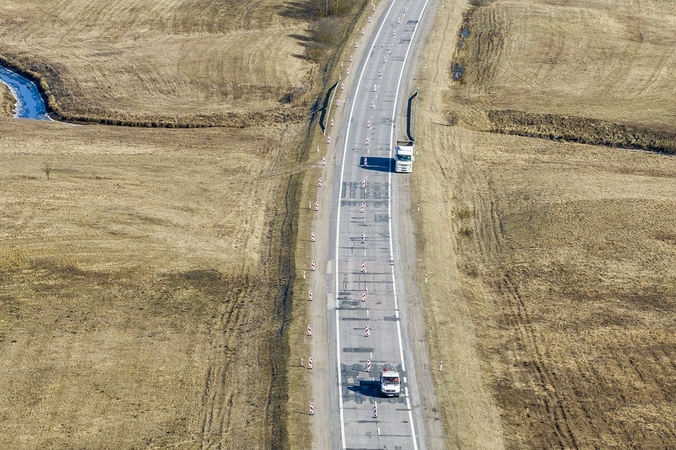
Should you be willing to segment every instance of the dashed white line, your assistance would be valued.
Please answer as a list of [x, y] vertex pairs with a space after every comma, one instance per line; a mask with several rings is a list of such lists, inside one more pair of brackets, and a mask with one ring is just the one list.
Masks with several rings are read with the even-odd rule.
[[[345, 434], [344, 409], [342, 395], [342, 380], [340, 372], [341, 364], [340, 330], [339, 307], [338, 262], [340, 237], [340, 205], [342, 201], [342, 189], [339, 196], [336, 224], [336, 246], [335, 250], [336, 260], [336, 290], [335, 294], [336, 312], [336, 331], [339, 408], [341, 436], [341, 447], [345, 450]], [[356, 102], [353, 101], [351, 107], [347, 125], [341, 168], [340, 182], [339, 186], [343, 186], [345, 163], [347, 152], [349, 134], [351, 126], [351, 120]], [[392, 170], [388, 174], [388, 203], [389, 233], [390, 259], [394, 262], [393, 251], [391, 209]], [[407, 58], [417, 30], [416, 26], [408, 45], [399, 76], [393, 109], [392, 118], [396, 117], [396, 109], [399, 92]], [[405, 387], [407, 405], [414, 450], [418, 449], [417, 441], [408, 392], [408, 387]], [[396, 321], [402, 371], [406, 370], [405, 365], [400, 321]], [[381, 32], [394, 5], [392, 2], [377, 32], [368, 54], [373, 52], [377, 39]], [[396, 282], [394, 268], [392, 266], [393, 293], [396, 317], [399, 318], [399, 310], [396, 292]], [[364, 64], [359, 75], [355, 92], [359, 92], [360, 87], [367, 64]], [[390, 162], [392, 157], [395, 124], [393, 120], [389, 146], [390, 150]], [[427, 7], [429, 0], [426, 0], [419, 17], [418, 22]], [[380, 436], [380, 428], [377, 432]]]
[[[397, 103], [406, 62], [418, 27], [416, 26], [407, 47], [405, 55], [403, 60], [395, 94], [395, 99], [392, 114], [392, 118], [396, 117], [396, 113]], [[406, 387], [406, 400], [408, 409], [409, 421], [412, 435], [414, 450], [418, 450], [417, 441], [408, 392], [408, 387]], [[405, 373], [405, 363], [404, 359], [400, 321], [397, 321], [397, 331], [399, 343], [402, 369]], [[391, 217], [391, 208], [392, 170], [388, 174], [388, 208], [389, 214]], [[392, 273], [393, 289], [395, 304], [395, 310], [399, 312], [396, 293], [396, 279], [394, 271], [394, 266], [392, 266]], [[391, 162], [393, 149], [395, 126], [395, 122], [393, 119], [389, 145]], [[389, 224], [390, 257], [393, 262], [394, 260], [392, 237], [392, 222], [390, 219]], [[418, 18], [418, 24], [428, 5], [429, 0], [426, 0], [424, 5]]]
[[[336, 265], [335, 275], [336, 279], [335, 301], [336, 305], [336, 339], [338, 382], [339, 412], [340, 419], [341, 441], [341, 448], [345, 449], [346, 442], [345, 437], [344, 408], [342, 394], [341, 361], [339, 303], [339, 266], [339, 254], [340, 236], [339, 232], [340, 228], [340, 205], [342, 202], [342, 190], [339, 190], [339, 198], [336, 222], [336, 241], [335, 245]], [[347, 124], [346, 135], [343, 153], [343, 157], [341, 162], [340, 181], [339, 187], [343, 185], [344, 177], [345, 162], [347, 153], [348, 138], [351, 126], [351, 119], [354, 113], [355, 102], [353, 101], [351, 106]], [[359, 92], [360, 85], [366, 68], [368, 64], [364, 64], [357, 81], [356, 92]], [[384, 19], [379, 28], [370, 50], [367, 54], [372, 53], [377, 39], [385, 23]], [[393, 1], [387, 12], [385, 18], [389, 15], [394, 3]]]

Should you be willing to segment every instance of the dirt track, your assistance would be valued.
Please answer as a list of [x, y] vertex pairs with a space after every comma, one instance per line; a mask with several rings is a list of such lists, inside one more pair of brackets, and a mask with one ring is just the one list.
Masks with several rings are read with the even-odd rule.
[[[465, 41], [467, 55], [464, 82], [453, 81], [450, 70], [463, 11], [453, 10], [438, 19], [425, 59], [429, 69], [421, 74], [421, 109], [417, 142], [421, 151], [413, 175], [419, 204], [420, 279], [427, 302], [428, 337], [434, 358], [445, 362], [435, 381], [444, 412], [449, 448], [671, 448], [676, 446], [676, 417], [670, 400], [676, 392], [674, 324], [676, 301], [675, 192], [676, 160], [669, 156], [475, 131], [492, 129], [487, 112], [509, 108], [529, 113], [587, 117], [657, 130], [668, 129], [673, 114], [670, 59], [659, 56], [674, 49], [670, 42], [655, 43], [672, 24], [671, 4], [651, 1], [638, 6], [599, 1], [567, 6], [546, 2], [487, 2], [474, 13], [474, 38]], [[643, 31], [643, 40], [626, 40], [619, 26], [629, 20]], [[631, 66], [616, 66], [640, 54], [651, 76], [647, 80]], [[582, 72], [576, 54], [595, 61]], [[604, 54], [615, 59], [605, 65], [599, 57]], [[586, 74], [581, 87], [573, 73]], [[599, 35], [594, 24], [605, 26], [606, 33]], [[583, 47], [577, 52], [568, 51], [573, 44]], [[595, 79], [605, 80], [601, 87], [590, 81]], [[616, 77], [599, 77], [606, 70]]]

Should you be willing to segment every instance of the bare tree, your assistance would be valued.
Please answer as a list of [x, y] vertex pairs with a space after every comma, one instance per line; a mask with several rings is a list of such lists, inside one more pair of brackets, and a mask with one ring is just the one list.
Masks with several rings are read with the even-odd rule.
[[51, 173], [53, 169], [53, 165], [49, 162], [45, 162], [42, 168], [42, 170], [45, 174], [48, 180], [50, 179], [50, 173]]

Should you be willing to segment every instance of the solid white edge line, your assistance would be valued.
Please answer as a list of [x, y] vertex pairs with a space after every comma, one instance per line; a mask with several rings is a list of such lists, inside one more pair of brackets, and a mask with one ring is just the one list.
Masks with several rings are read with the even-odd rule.
[[[340, 217], [342, 198], [342, 186], [344, 178], [344, 170], [348, 144], [348, 140], [351, 126], [351, 121], [356, 103], [353, 98], [348, 118], [341, 168], [340, 182], [338, 187], [339, 191], [339, 199], [337, 211], [336, 226], [336, 239], [335, 258], [336, 262], [335, 279], [336, 329], [338, 390], [340, 423], [341, 435], [341, 445], [342, 449], [346, 449], [345, 436], [344, 413], [342, 394], [341, 359], [339, 309], [339, 266]], [[369, 52], [365, 54], [368, 57], [374, 49], [377, 39], [381, 32], [393, 7], [395, 2], [393, 0], [375, 36]], [[358, 95], [361, 83], [367, 64], [368, 58], [361, 71], [356, 85], [355, 95]]]
[[336, 309], [336, 325], [337, 335], [336, 339], [337, 347], [337, 361], [338, 365], [337, 369], [338, 373], [338, 385], [339, 407], [339, 412], [341, 428], [341, 447], [345, 450], [345, 435], [344, 418], [344, 414], [342, 398], [342, 380], [340, 371], [341, 361], [340, 353], [339, 320], [339, 311], [340, 310]]
[[[404, 71], [410, 50], [418, 28], [416, 24], [407, 48], [401, 68], [398, 81], [392, 115], [393, 119], [390, 140], [390, 160], [392, 157], [396, 117], [398, 98]], [[392, 271], [393, 289], [395, 304], [395, 308], [398, 312], [398, 303], [396, 293], [396, 280], [394, 268], [394, 257], [392, 237], [391, 203], [392, 177], [392, 171], [390, 170], [388, 177], [388, 215], [390, 216], [389, 227], [389, 235], [390, 253], [392, 264]], [[413, 440], [414, 450], [418, 450], [417, 440], [410, 402], [410, 397], [408, 394], [408, 389], [406, 386], [406, 399], [410, 426]], [[400, 321], [397, 321], [397, 329], [401, 362], [403, 371], [405, 372], [405, 366]], [[418, 18], [419, 23], [430, 0], [426, 0]]]

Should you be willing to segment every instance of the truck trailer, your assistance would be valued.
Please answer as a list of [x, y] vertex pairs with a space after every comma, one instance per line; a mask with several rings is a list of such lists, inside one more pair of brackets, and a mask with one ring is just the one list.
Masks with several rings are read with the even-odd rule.
[[398, 140], [396, 141], [395, 156], [395, 172], [400, 173], [410, 173], [412, 170], [412, 166], [414, 158], [413, 154], [414, 146], [414, 141]]

